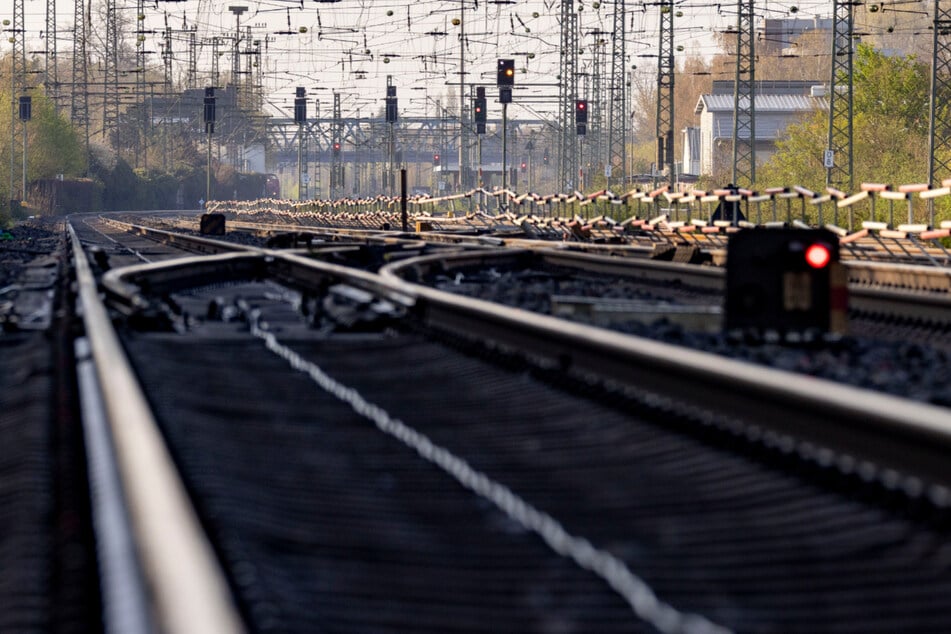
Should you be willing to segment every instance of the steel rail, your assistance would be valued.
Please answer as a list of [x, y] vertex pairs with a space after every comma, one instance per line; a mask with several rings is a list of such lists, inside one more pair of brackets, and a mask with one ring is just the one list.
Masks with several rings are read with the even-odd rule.
[[[440, 254], [413, 259], [414, 266], [426, 267], [428, 262], [440, 261], [452, 269], [501, 263], [504, 255], [490, 248], [506, 246], [518, 253], [516, 257], [525, 258], [528, 251], [539, 253], [543, 262], [558, 266], [579, 267], [589, 272], [596, 272], [662, 282], [677, 279], [695, 286], [723, 293], [725, 278], [722, 268], [687, 266], [647, 259], [641, 247], [628, 246], [626, 251], [617, 245], [593, 245], [611, 255], [573, 250], [582, 247], [569, 242], [553, 248], [551, 242], [445, 234], [407, 234], [366, 230], [334, 230], [314, 227], [320, 235], [343, 235], [347, 237], [389, 242], [406, 240], [415, 245], [428, 240], [466, 245], [485, 256], [460, 254], [453, 258]], [[850, 309], [866, 314], [881, 315], [941, 325], [951, 323], [951, 271], [934, 267], [881, 263], [846, 261], [845, 265], [848, 273]], [[201, 253], [222, 253], [230, 251], [256, 252], [257, 248], [237, 245], [106, 219], [111, 223], [137, 234], [153, 237]]]
[[[689, 399], [692, 408], [707, 408], [718, 416], [737, 423], [745, 436], [760, 438], [771, 434], [792, 447], [825, 461], [830, 449], [842, 462], [841, 467], [848, 470], [855, 460], [874, 472], [912, 474], [910, 483], [919, 478], [936, 485], [929, 492], [944, 504], [951, 502], [951, 417], [947, 409], [708, 354], [457, 295], [405, 281], [402, 277], [419, 278], [427, 267], [439, 266], [442, 271], [458, 266], [513, 260], [520, 255], [511, 253], [426, 256], [387, 265], [380, 273], [406, 294], [416, 297], [416, 308], [433, 327], [528, 354], [552, 367], [608, 378], [617, 384], [655, 393], [662, 402], [673, 404]], [[639, 261], [627, 263], [631, 268], [645, 263]]]
[[[615, 385], [649, 394], [657, 402], [669, 407], [686, 407], [706, 419], [720, 421], [736, 434], [799, 452], [818, 462], [833, 459], [843, 471], [864, 474], [911, 488], [927, 482], [926, 493], [943, 505], [951, 504], [951, 463], [946, 459], [951, 447], [951, 417], [946, 409], [717, 356], [448, 293], [404, 281], [398, 274], [426, 262], [434, 267], [441, 256], [427, 256], [389, 265], [377, 275], [312, 260], [297, 254], [272, 251], [242, 258], [259, 259], [252, 279], [265, 275], [299, 287], [324, 288], [329, 279], [351, 284], [403, 303], [427, 326], [494, 347], [516, 351], [546, 366], [582, 377], [596, 376]], [[102, 281], [112, 292], [126, 295], [128, 305], [143, 288], [169, 290], [186, 287], [196, 279], [208, 279], [211, 266], [220, 266], [221, 275], [234, 274], [234, 256], [221, 256], [131, 267], [109, 272]], [[525, 252], [504, 251], [494, 254], [479, 252], [442, 256], [455, 262], [504, 261], [527, 257]], [[197, 277], [187, 269], [194, 264], [203, 270]]]
[[124, 353], [105, 307], [100, 299], [97, 284], [76, 233], [71, 224], [69, 228], [73, 251], [84, 325], [99, 385], [103, 386], [102, 403], [117, 463], [116, 467], [135, 535], [138, 557], [154, 606], [154, 616], [160, 631], [180, 633], [243, 632], [245, 627], [232, 598], [228, 584], [179, 477], [145, 398]]

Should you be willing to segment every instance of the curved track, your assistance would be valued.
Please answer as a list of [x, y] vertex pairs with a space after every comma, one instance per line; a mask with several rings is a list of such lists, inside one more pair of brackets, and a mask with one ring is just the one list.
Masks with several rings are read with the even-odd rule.
[[933, 631], [948, 626], [941, 601], [951, 581], [939, 556], [948, 538], [942, 522], [948, 502], [947, 435], [940, 410], [809, 381], [645, 342], [451, 297], [295, 256], [272, 252], [227, 255], [116, 271], [106, 277], [106, 290], [123, 315], [121, 339], [249, 630], [256, 631], [664, 631], [894, 631]]

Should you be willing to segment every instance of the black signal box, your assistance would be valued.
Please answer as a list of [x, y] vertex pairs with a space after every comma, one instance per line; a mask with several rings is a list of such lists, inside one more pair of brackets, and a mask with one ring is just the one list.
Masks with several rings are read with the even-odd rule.
[[32, 117], [32, 100], [30, 96], [19, 96], [19, 119], [22, 121], [29, 121]]
[[214, 127], [216, 120], [216, 99], [213, 86], [205, 88], [205, 93], [203, 101], [203, 121], [205, 124], [206, 131], [209, 135], [214, 132]]
[[587, 100], [576, 100], [575, 111], [575, 118], [576, 124], [587, 123], [588, 121], [588, 104]]
[[497, 78], [497, 86], [513, 86], [515, 82], [515, 59], [498, 59]]
[[728, 331], [737, 330], [760, 334], [775, 333], [785, 337], [827, 333], [844, 334], [847, 327], [847, 281], [844, 267], [840, 264], [838, 236], [825, 229], [757, 229], [743, 229], [731, 235], [728, 246], [727, 263], [727, 287], [725, 327]]
[[302, 87], [297, 87], [294, 102], [294, 121], [297, 123], [305, 123], [307, 118], [306, 109], [306, 90]]

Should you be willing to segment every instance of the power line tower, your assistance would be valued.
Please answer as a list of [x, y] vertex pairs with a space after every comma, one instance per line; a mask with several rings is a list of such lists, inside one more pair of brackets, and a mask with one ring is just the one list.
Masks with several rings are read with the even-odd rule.
[[105, 67], [105, 75], [103, 99], [103, 137], [107, 143], [111, 134], [112, 147], [118, 156], [120, 147], [118, 130], [119, 108], [118, 50], [118, 32], [116, 0], [106, 0], [105, 4], [106, 18]]
[[666, 167], [668, 171], [668, 181], [672, 186], [676, 179], [674, 164], [674, 127], [675, 117], [674, 100], [675, 70], [674, 63], [673, 0], [660, 0], [659, 5], [660, 9], [657, 90], [656, 130], [657, 148], [657, 172], [661, 173]]
[[561, 7], [560, 87], [559, 96], [561, 133], [559, 159], [559, 186], [566, 191], [579, 185], [577, 181], [579, 168], [577, 135], [574, 123], [574, 112], [577, 95], [577, 53], [578, 49], [577, 16], [574, 10], [572, 0], [562, 0]]
[[72, 62], [72, 83], [70, 97], [70, 115], [73, 125], [82, 131], [84, 147], [88, 158], [89, 138], [90, 131], [89, 126], [87, 56], [87, 25], [86, 4], [85, 0], [75, 0], [74, 11], [74, 38]]
[[[148, 121], [145, 110], [145, 84], [146, 56], [145, 43], [146, 39], [145, 18], [145, 0], [137, 0], [136, 9], [135, 74], [135, 95], [137, 127], [135, 159], [137, 168], [141, 166], [148, 167], [147, 144]], [[143, 163], [139, 163], [141, 156]]]
[[829, 101], [830, 99], [828, 146], [824, 160], [824, 164], [827, 169], [827, 184], [849, 191], [853, 190], [853, 129], [852, 125], [853, 103], [853, 0], [833, 0], [833, 22], [832, 59]]
[[930, 140], [928, 182], [934, 186], [940, 183], [942, 179], [951, 177], [951, 113], [948, 106], [948, 100], [951, 93], [951, 12], [946, 4], [943, 8], [940, 0], [934, 0], [933, 45], [931, 88], [930, 99], [930, 121], [929, 136]]
[[606, 61], [605, 49], [607, 32], [599, 29], [590, 32], [593, 37], [591, 75], [590, 90], [586, 93], [593, 106], [589, 112], [589, 126], [587, 130], [587, 140], [591, 148], [586, 161], [595, 168], [602, 163], [607, 164], [605, 154], [607, 146], [604, 137], [604, 113], [607, 105], [603, 97], [603, 91]]
[[732, 181], [737, 186], [751, 187], [755, 181], [755, 52], [753, 0], [737, 0], [737, 43], [734, 90], [734, 101]]
[[608, 159], [607, 166], [610, 171], [607, 181], [609, 185], [626, 182], [626, 171], [627, 163], [626, 144], [627, 100], [625, 63], [626, 59], [625, 43], [626, 23], [625, 5], [624, 0], [614, 0], [613, 38], [612, 45], [609, 97]]
[[169, 103], [172, 93], [173, 32], [168, 23], [168, 16], [166, 12], [165, 17], [165, 27], [163, 33], [162, 55], [163, 67], [163, 90], [161, 128], [163, 156], [163, 169], [167, 171], [168, 167], [168, 155], [169, 151], [168, 126]]
[[188, 50], [186, 80], [185, 88], [191, 89], [197, 87], [197, 27], [193, 26], [188, 29]]
[[57, 64], [57, 23], [56, 0], [47, 0], [46, 7], [46, 39], [44, 81], [46, 92], [56, 108], [59, 109], [59, 86]]
[[220, 78], [219, 52], [220, 40], [218, 37], [212, 37], [212, 56], [211, 79], [211, 85], [217, 87], [221, 87]]
[[344, 171], [341, 159], [342, 149], [343, 124], [341, 116], [341, 112], [340, 93], [334, 92], [333, 97], [332, 145], [331, 181], [330, 186], [330, 195], [332, 199], [339, 199], [344, 186]]
[[24, 0], [14, 0], [14, 8], [12, 28], [13, 48], [13, 54], [11, 74], [11, 127], [10, 168], [10, 186], [9, 193], [12, 200], [21, 200], [26, 196], [26, 191], [21, 191], [18, 197], [13, 196], [17, 185], [17, 172], [16, 149], [21, 146], [18, 140], [22, 140], [26, 132], [24, 121], [17, 125], [19, 97], [26, 87], [25, 13], [24, 8]]

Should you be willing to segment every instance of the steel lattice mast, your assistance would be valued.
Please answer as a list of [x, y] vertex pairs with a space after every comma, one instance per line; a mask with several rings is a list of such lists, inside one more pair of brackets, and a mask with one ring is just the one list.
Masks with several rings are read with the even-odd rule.
[[589, 120], [587, 135], [591, 149], [584, 158], [589, 165], [596, 167], [601, 163], [606, 164], [605, 159], [606, 144], [604, 140], [604, 115], [606, 102], [603, 96], [603, 84], [605, 61], [605, 48], [606, 40], [602, 37], [608, 33], [596, 29], [592, 34], [594, 38], [592, 52], [592, 68], [590, 86], [590, 91], [585, 94], [589, 102]]
[[732, 139], [733, 155], [732, 181], [736, 186], [751, 187], [755, 181], [755, 143], [756, 139], [755, 120], [755, 64], [753, 6], [753, 0], [738, 0], [737, 43], [734, 94], [734, 114]]
[[105, 73], [103, 100], [103, 136], [107, 143], [110, 132], [112, 135], [112, 145], [116, 153], [119, 154], [118, 121], [119, 117], [118, 62], [118, 32], [116, 0], [106, 0], [105, 6], [106, 14]]
[[625, 39], [626, 30], [625, 19], [625, 0], [615, 0], [614, 9], [613, 34], [609, 94], [608, 166], [610, 167], [609, 186], [627, 181], [626, 169], [627, 165], [626, 140], [627, 136], [626, 124], [627, 120], [626, 62]]
[[75, 0], [74, 11], [74, 36], [70, 101], [70, 117], [73, 124], [82, 131], [83, 144], [88, 160], [89, 137], [90, 133], [89, 126], [87, 57], [87, 21], [85, 0]]
[[58, 96], [59, 86], [57, 64], [57, 23], [56, 0], [47, 0], [46, 7], [46, 39], [44, 81], [46, 92], [56, 108], [60, 108]]
[[197, 64], [197, 27], [191, 26], [188, 31], [188, 60], [185, 87], [189, 89], [197, 87], [198, 83]]
[[341, 197], [344, 185], [343, 181], [344, 175], [343, 165], [341, 161], [342, 149], [343, 124], [341, 114], [341, 108], [340, 93], [333, 92], [333, 107], [332, 140], [333, 146], [332, 153], [330, 195], [331, 199], [337, 199]]
[[22, 200], [26, 192], [20, 192], [20, 196], [14, 196], [17, 184], [17, 167], [16, 152], [26, 131], [23, 123], [18, 124], [18, 100], [26, 86], [25, 17], [24, 0], [15, 0], [12, 26], [13, 42], [13, 55], [11, 73], [11, 127], [10, 166], [10, 187], [9, 192], [11, 200]]
[[[145, 80], [146, 62], [145, 39], [146, 35], [145, 22], [145, 0], [137, 0], [136, 11], [136, 31], [135, 54], [136, 63], [135, 72], [135, 90], [136, 116], [138, 120], [138, 131], [136, 135], [136, 147], [135, 158], [137, 167], [144, 166], [147, 170], [148, 164], [147, 133], [148, 129], [145, 108]], [[143, 163], [139, 163], [141, 156]]]
[[661, 173], [668, 167], [668, 180], [671, 185], [675, 182], [676, 176], [673, 163], [674, 151], [674, 92], [675, 78], [674, 67], [673, 0], [661, 0], [660, 6], [657, 89], [656, 131], [657, 149], [657, 172]]
[[948, 106], [948, 101], [951, 94], [951, 13], [947, 6], [941, 7], [941, 0], [934, 0], [933, 47], [930, 102], [929, 153], [928, 182], [934, 186], [938, 185], [942, 179], [951, 177], [951, 113]]
[[574, 123], [574, 103], [577, 98], [577, 55], [578, 47], [577, 24], [577, 15], [574, 10], [572, 0], [561, 0], [561, 30], [560, 89], [559, 95], [561, 140], [559, 155], [559, 186], [566, 191], [577, 185], [578, 169], [579, 165], [577, 135]]
[[853, 129], [852, 125], [853, 103], [853, 48], [852, 44], [853, 22], [853, 0], [833, 0], [833, 13], [832, 64], [829, 99], [830, 106], [829, 119], [828, 150], [825, 163], [827, 170], [827, 184], [849, 192], [853, 189]]

